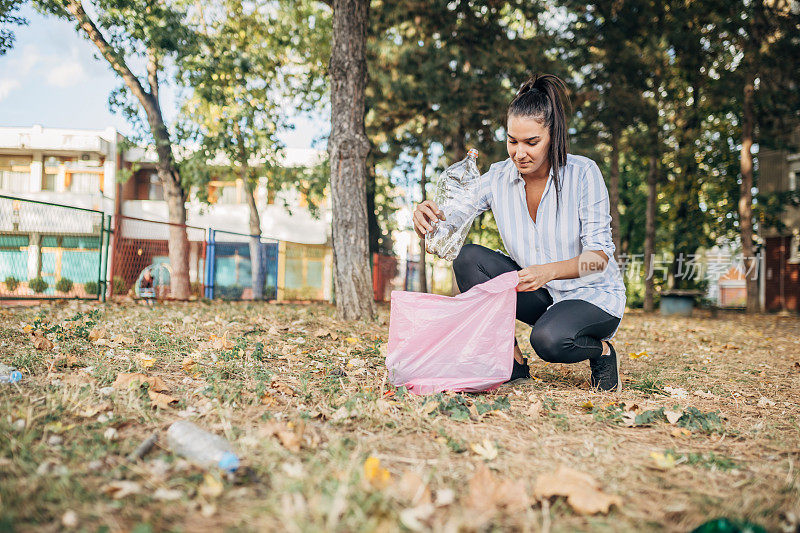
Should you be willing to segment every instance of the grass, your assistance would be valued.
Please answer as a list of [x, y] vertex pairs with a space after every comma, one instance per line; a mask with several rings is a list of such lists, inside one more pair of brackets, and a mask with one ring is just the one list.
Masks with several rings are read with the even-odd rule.
[[[0, 360], [25, 372], [21, 383], [0, 386], [0, 532], [73, 529], [88, 531], [313, 531], [549, 529], [553, 531], [687, 531], [716, 515], [759, 523], [770, 531], [782, 528], [782, 516], [800, 507], [797, 469], [800, 410], [795, 398], [800, 372], [795, 365], [800, 320], [794, 318], [734, 315], [671, 319], [629, 312], [614, 342], [623, 359], [623, 393], [596, 393], [588, 387], [588, 364], [554, 365], [537, 360], [525, 341], [535, 377], [482, 394], [442, 394], [420, 398], [387, 383], [382, 351], [388, 336], [388, 307], [373, 324], [335, 321], [333, 307], [223, 302], [158, 305], [154, 310], [130, 304], [73, 303], [0, 310]], [[231, 440], [242, 458], [242, 469], [232, 478], [203, 472], [169, 451], [164, 432], [171, 422], [185, 417]], [[561, 464], [594, 476], [605, 492], [622, 498], [608, 515], [580, 515], [562, 498], [539, 501], [532, 496], [538, 475], [554, 471]], [[523, 508], [477, 507], [469, 482], [484, 465], [497, 480], [517, 481], [530, 500]], [[140, 372], [161, 378], [176, 401], [164, 409], [155, 405], [147, 388], [111, 388], [119, 373]], [[160, 436], [156, 447], [140, 461], [131, 462], [125, 457], [153, 432]], [[34, 349], [29, 329], [41, 331], [56, 345], [51, 351]], [[378, 475], [364, 469], [367, 457], [379, 459]], [[137, 490], [121, 497], [114, 487], [127, 482]], [[419, 479], [417, 492], [406, 490], [410, 479]], [[518, 338], [525, 339], [530, 330], [519, 325]]]

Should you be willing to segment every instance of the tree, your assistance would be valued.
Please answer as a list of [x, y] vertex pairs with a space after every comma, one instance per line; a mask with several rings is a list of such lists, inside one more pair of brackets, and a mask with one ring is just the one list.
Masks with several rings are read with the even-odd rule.
[[[282, 112], [282, 102], [289, 98], [284, 93], [283, 69], [288, 62], [289, 35], [283, 26], [279, 10], [268, 10], [260, 3], [245, 5], [238, 1], [224, 0], [214, 8], [215, 17], [209, 21], [201, 20], [203, 35], [196, 53], [181, 60], [182, 77], [195, 92], [185, 105], [187, 125], [201, 145], [200, 157], [209, 162], [223, 154], [231, 171], [244, 183], [249, 213], [251, 284], [254, 299], [263, 299], [265, 277], [261, 258], [261, 222], [256, 199], [256, 188], [264, 169], [274, 167], [281, 145], [276, 135], [279, 130], [286, 127], [286, 114]], [[206, 184], [203, 178], [194, 181], [203, 188]], [[211, 173], [203, 172], [199, 176], [209, 177]]]
[[[189, 245], [185, 226], [187, 194], [176, 163], [171, 136], [162, 113], [159, 92], [165, 62], [189, 51], [193, 45], [194, 33], [184, 24], [185, 12], [175, 5], [153, 2], [149, 0], [97, 0], [92, 3], [91, 15], [85, 10], [81, 0], [36, 0], [37, 8], [73, 22], [79, 31], [95, 46], [114, 72], [121, 78], [127, 90], [138, 102], [145, 115], [157, 156], [157, 172], [163, 187], [168, 209], [169, 233], [169, 258], [172, 269], [171, 280], [171, 297], [184, 300], [190, 295], [189, 272]], [[133, 73], [132, 66], [143, 60], [147, 71], [139, 75]]]
[[0, 57], [13, 47], [15, 36], [11, 26], [16, 25], [28, 25], [28, 20], [16, 14], [19, 10], [23, 2], [20, 0], [0, 0]]
[[345, 320], [374, 319], [375, 313], [369, 267], [366, 195], [366, 161], [370, 146], [365, 130], [364, 121], [365, 106], [364, 91], [367, 79], [366, 58], [366, 38], [370, 0], [333, 0], [333, 30], [330, 69], [331, 103], [331, 134], [328, 144], [331, 172], [331, 188], [333, 215], [334, 280], [338, 317]]

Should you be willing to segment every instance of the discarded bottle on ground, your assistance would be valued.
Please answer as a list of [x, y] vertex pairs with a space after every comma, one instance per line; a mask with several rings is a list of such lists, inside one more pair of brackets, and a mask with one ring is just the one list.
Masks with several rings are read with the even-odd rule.
[[170, 449], [176, 454], [182, 456], [201, 467], [217, 467], [224, 471], [233, 472], [239, 468], [239, 459], [230, 443], [222, 437], [204, 430], [190, 422], [181, 420], [172, 424], [167, 431], [167, 439]]
[[434, 229], [425, 237], [426, 251], [452, 262], [458, 254], [474, 219], [479, 213], [477, 207], [477, 202], [480, 186], [480, 175], [476, 163], [478, 150], [470, 149], [466, 158], [448, 167], [439, 177], [436, 183], [433, 201], [445, 216], [445, 220], [435, 220]]
[[10, 366], [0, 363], [0, 383], [14, 383], [20, 381], [22, 378], [22, 373], [14, 368]]

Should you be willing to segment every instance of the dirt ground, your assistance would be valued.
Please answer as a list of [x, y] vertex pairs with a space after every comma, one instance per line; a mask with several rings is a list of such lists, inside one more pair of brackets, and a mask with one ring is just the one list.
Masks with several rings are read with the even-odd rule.
[[[483, 394], [416, 397], [387, 383], [383, 358], [388, 332], [388, 307], [382, 307], [377, 323], [337, 323], [332, 306], [247, 303], [164, 304], [152, 309], [130, 303], [101, 305], [75, 302], [0, 310], [0, 361], [24, 371], [21, 382], [0, 385], [0, 531], [264, 531], [524, 530], [537, 531], [687, 531], [716, 516], [745, 520], [775, 531], [797, 531], [800, 502], [798, 479], [799, 444], [800, 318], [725, 314], [716, 317], [668, 318], [631, 311], [625, 317], [614, 342], [623, 364], [624, 391], [620, 394], [590, 391], [587, 364], [553, 365], [536, 360], [526, 339], [530, 329], [519, 324], [518, 337], [533, 359], [533, 378]], [[190, 420], [233, 441], [243, 463], [235, 476], [203, 471], [171, 453], [166, 443], [166, 427], [179, 418]], [[154, 433], [158, 444], [140, 460], [126, 457]]]

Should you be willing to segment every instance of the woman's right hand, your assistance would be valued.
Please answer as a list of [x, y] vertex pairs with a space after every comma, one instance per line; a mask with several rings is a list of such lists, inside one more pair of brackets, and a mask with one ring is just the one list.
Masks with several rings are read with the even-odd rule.
[[425, 200], [416, 206], [412, 217], [415, 231], [420, 238], [421, 238], [431, 231], [436, 220], [445, 220], [445, 215], [432, 200]]

